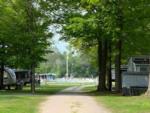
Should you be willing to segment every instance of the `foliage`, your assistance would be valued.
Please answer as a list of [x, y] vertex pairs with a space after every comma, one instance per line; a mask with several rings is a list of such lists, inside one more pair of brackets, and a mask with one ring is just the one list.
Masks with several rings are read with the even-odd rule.
[[[69, 67], [68, 65], [69, 71], [69, 76], [74, 77], [92, 77], [96, 75], [96, 67], [95, 65], [91, 65], [91, 61], [93, 61], [88, 55], [86, 55], [78, 53], [73, 54], [73, 52], [69, 52], [68, 56], [69, 58], [68, 60], [69, 64], [68, 62]], [[54, 73], [58, 76], [56, 77], [65, 77], [66, 73], [66, 60], [67, 54], [65, 53], [61, 53], [56, 49], [54, 48], [53, 50], [54, 52], [50, 54], [48, 54], [44, 57], [48, 60], [47, 61], [40, 64], [40, 66], [36, 69], [38, 73]], [[93, 63], [94, 64], [96, 62], [93, 62]]]
[[[28, 13], [29, 13], [27, 9], [28, 8], [26, 0], [24, 1], [16, 0], [10, 1], [6, 0], [6, 1], [1, 0], [0, 5], [1, 3], [1, 16], [0, 23], [1, 25], [0, 30], [1, 46], [4, 46], [3, 48], [1, 47], [2, 55], [1, 53], [1, 58], [5, 64], [5, 65], [14, 67], [19, 68], [28, 68], [29, 70], [31, 63], [35, 65], [37, 65], [39, 62], [44, 60], [43, 55], [48, 52], [47, 48], [49, 45], [48, 37], [49, 39], [52, 35], [49, 31], [48, 27], [50, 23], [50, 19], [48, 17], [44, 12], [44, 7], [43, 5], [44, 1], [34, 2], [32, 3], [36, 4], [32, 9], [34, 15], [32, 15], [32, 17], [35, 25], [33, 29], [31, 25], [30, 27], [31, 20], [32, 22], [31, 17], [30, 18]], [[31, 29], [33, 30], [31, 32], [30, 28]], [[34, 35], [34, 40], [33, 38]]]
[[[98, 69], [98, 73], [101, 81], [102, 80], [105, 84], [106, 72], [107, 68], [111, 69], [111, 65], [107, 66], [112, 62], [116, 67], [116, 76], [117, 82], [121, 82], [120, 67], [121, 64], [122, 59], [126, 59], [132, 55], [150, 54], [149, 44], [150, 40], [149, 36], [150, 36], [149, 30], [150, 30], [150, 21], [149, 13], [150, 9], [149, 4], [150, 6], [149, 0], [131, 0], [133, 1], [125, 0], [70, 0], [40, 0], [36, 1], [30, 0], [26, 0], [22, 1], [18, 0], [0, 0], [0, 15], [1, 13], [0, 22], [0, 47], [1, 57], [0, 55], [1, 64], [5, 63], [5, 65], [16, 67], [29, 68], [38, 66], [39, 62], [44, 60], [44, 56], [47, 52], [47, 48], [49, 45], [49, 39], [52, 35], [49, 30], [49, 26], [53, 24], [59, 25], [60, 24], [62, 28], [61, 32], [62, 38], [70, 42], [74, 48], [77, 48], [80, 52], [85, 54], [86, 58], [90, 59], [88, 66], [94, 70]], [[57, 63], [54, 63], [54, 66], [47, 67], [47, 70], [54, 69], [56, 73], [63, 74], [65, 73], [65, 70], [60, 68], [65, 65], [65, 63], [57, 60]], [[76, 65], [76, 69], [85, 70], [85, 66], [81, 66], [82, 68]], [[58, 54], [59, 58], [65, 60], [64, 55]], [[108, 60], [108, 57], [112, 57], [112, 58]], [[56, 55], [51, 55], [54, 57]], [[77, 58], [79, 62], [80, 59]]]
[[[150, 53], [149, 46], [148, 42], [150, 41], [149, 34], [149, 22], [150, 18], [147, 15], [150, 10], [148, 5], [150, 4], [148, 0], [137, 0], [139, 1], [134, 0], [130, 1], [126, 0], [122, 1], [123, 0], [100, 0], [102, 1], [96, 0], [83, 0], [79, 1], [75, 1], [73, 7], [69, 1], [67, 5], [71, 7], [65, 9], [69, 11], [64, 13], [63, 34], [63, 38], [70, 41], [73, 46], [79, 49], [91, 51], [87, 48], [97, 47], [99, 47], [96, 55], [99, 63], [98, 68], [99, 66], [99, 73], [100, 73], [99, 77], [104, 77], [99, 80], [105, 81], [106, 72], [107, 68], [108, 68], [106, 64], [110, 62], [116, 61], [112, 63], [116, 65], [116, 74], [117, 84], [119, 81], [119, 87], [121, 87], [121, 80], [120, 70], [121, 62], [122, 58], [126, 59], [132, 55], [137, 55], [148, 54]], [[113, 52], [109, 54], [107, 45], [110, 46]], [[107, 59], [108, 55], [114, 59], [109, 61]], [[140, 40], [142, 36], [143, 40]], [[79, 6], [78, 8], [77, 10], [77, 6]], [[71, 8], [71, 13], [70, 11]]]

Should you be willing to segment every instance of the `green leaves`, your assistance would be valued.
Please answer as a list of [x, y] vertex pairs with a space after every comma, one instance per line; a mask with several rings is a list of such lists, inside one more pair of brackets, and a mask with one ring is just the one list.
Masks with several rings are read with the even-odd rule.
[[[48, 39], [52, 37], [52, 35], [49, 31], [49, 25], [51, 21], [47, 15], [42, 3], [46, 2], [42, 0], [40, 1], [36, 1], [33, 3], [37, 5], [31, 8], [33, 9], [32, 11], [33, 17], [29, 17], [29, 13], [26, 4], [27, 1], [14, 0], [10, 1], [4, 1], [0, 0], [0, 8], [1, 6], [0, 14], [1, 12], [0, 21], [0, 45], [2, 45], [7, 46], [7, 50], [1, 47], [1, 51], [3, 51], [1, 55], [1, 62], [3, 58], [4, 59], [6, 59], [2, 61], [6, 64], [4, 65], [12, 66], [18, 68], [30, 68], [30, 65], [34, 62], [35, 66], [36, 65], [43, 60], [44, 60], [43, 57], [44, 55], [47, 51], [47, 47], [50, 46]], [[30, 24], [33, 20], [31, 19], [34, 19], [34, 25], [34, 29], [31, 24]], [[35, 38], [33, 42], [33, 37]], [[33, 30], [31, 32], [30, 28], [31, 29]]]
[[[78, 11], [77, 8], [74, 12], [64, 13], [67, 15], [65, 19], [65, 23], [63, 31], [64, 37], [68, 37], [66, 39], [77, 48], [86, 49], [90, 47], [95, 46], [97, 43], [96, 39], [104, 40], [102, 39], [107, 39], [108, 41], [112, 41], [112, 44], [113, 48], [118, 40], [121, 39], [123, 42], [123, 51], [126, 51], [123, 53], [123, 57], [126, 57], [134, 54], [149, 54], [150, 52], [149, 46], [150, 38], [148, 38], [150, 35], [149, 30], [150, 16], [148, 15], [150, 11], [150, 6], [149, 8], [150, 3], [149, 0], [96, 0], [83, 0], [79, 1], [76, 1], [76, 6], [69, 5], [72, 3], [68, 3], [69, 8], [66, 8], [67, 10], [75, 8], [78, 4], [80, 4], [80, 8]], [[83, 14], [82, 12], [84, 12], [84, 16]]]
[[96, 4], [100, 2], [100, 0], [81, 0], [82, 3], [86, 2], [90, 4]]

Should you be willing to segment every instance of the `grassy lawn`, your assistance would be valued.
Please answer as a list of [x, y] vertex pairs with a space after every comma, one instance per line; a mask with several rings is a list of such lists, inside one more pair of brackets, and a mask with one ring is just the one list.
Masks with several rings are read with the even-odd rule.
[[30, 89], [29, 87], [25, 87], [24, 90], [20, 91], [13, 90], [7, 91], [0, 91], [0, 113], [38, 113], [38, 107], [39, 103], [43, 101], [45, 99], [46, 95], [50, 95], [56, 93], [61, 90], [70, 86], [72, 85], [70, 84], [51, 84], [43, 86], [37, 88], [36, 90], [36, 94], [34, 95], [30, 94]]
[[92, 86], [94, 87], [88, 87], [84, 89], [88, 92], [87, 93], [95, 97], [96, 101], [97, 101], [105, 106], [109, 109], [114, 113], [150, 113], [150, 97], [138, 96], [123, 96], [115, 94], [111, 94], [106, 92], [107, 93], [100, 93], [96, 92], [96, 87]]

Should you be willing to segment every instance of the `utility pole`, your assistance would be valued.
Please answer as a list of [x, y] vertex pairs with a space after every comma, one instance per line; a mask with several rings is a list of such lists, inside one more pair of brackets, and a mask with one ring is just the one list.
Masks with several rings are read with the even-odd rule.
[[68, 50], [66, 53], [66, 78], [70, 77], [69, 76], [69, 59]]

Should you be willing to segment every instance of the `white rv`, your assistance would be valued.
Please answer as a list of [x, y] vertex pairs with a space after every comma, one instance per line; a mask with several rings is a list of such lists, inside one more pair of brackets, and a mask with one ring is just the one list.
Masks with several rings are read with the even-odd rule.
[[6, 67], [4, 69], [4, 73], [3, 82], [4, 88], [8, 87], [9, 90], [11, 86], [15, 86], [16, 89], [22, 89], [24, 84], [26, 81], [23, 79], [17, 78], [17, 76], [15, 72], [16, 72], [16, 71], [10, 68]]
[[12, 69], [5, 67], [4, 70], [4, 78], [3, 82], [4, 86], [11, 86], [16, 84], [16, 77], [15, 73]]
[[21, 90], [22, 89], [24, 85], [29, 84], [31, 83], [31, 79], [30, 72], [31, 74], [30, 70], [18, 69], [13, 69], [6, 67], [4, 67], [3, 83], [4, 89], [8, 87], [8, 89], [11, 89], [11, 86], [13, 86], [13, 88]]
[[122, 73], [122, 84], [123, 94], [126, 95], [126, 94], [131, 95], [135, 95], [130, 93], [134, 93], [134, 89], [137, 90], [139, 89], [142, 90], [146, 89], [148, 86], [149, 78], [148, 80], [150, 69], [150, 56], [141, 56], [137, 57], [131, 57], [129, 60], [128, 65], [127, 72]]

